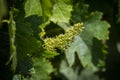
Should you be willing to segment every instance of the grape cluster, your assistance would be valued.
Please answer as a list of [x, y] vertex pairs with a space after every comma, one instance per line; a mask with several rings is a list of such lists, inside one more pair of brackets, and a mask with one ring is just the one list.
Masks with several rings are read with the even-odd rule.
[[56, 49], [65, 50], [68, 46], [69, 43], [73, 41], [74, 37], [74, 36], [79, 35], [81, 31], [82, 31], [84, 27], [83, 28], [83, 23], [78, 23], [76, 24], [75, 24], [68, 29], [66, 30], [65, 34], [61, 34], [55, 37], [49, 38], [45, 38], [44, 41], [44, 46], [43, 44], [44, 48], [45, 49], [49, 51], [53, 51], [56, 52]]

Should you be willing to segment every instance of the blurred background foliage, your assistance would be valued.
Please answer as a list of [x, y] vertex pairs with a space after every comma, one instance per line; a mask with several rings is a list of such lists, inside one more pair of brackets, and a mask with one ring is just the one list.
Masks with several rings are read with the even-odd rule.
[[110, 31], [109, 40], [107, 41], [108, 47], [108, 51], [109, 53], [107, 54], [106, 63], [106, 72], [103, 74], [101, 74], [105, 77], [106, 77], [107, 80], [118, 80], [120, 79], [119, 75], [120, 67], [120, 50], [119, 52], [120, 48], [119, 46], [120, 40], [120, 20], [119, 22], [120, 16], [120, 0], [88, 0], [90, 1], [86, 0], [85, 0], [86, 2], [86, 3], [90, 4], [91, 8], [90, 6], [90, 10], [94, 11], [97, 10], [102, 11], [104, 13], [103, 18], [103, 19], [108, 21], [109, 22], [111, 26]]

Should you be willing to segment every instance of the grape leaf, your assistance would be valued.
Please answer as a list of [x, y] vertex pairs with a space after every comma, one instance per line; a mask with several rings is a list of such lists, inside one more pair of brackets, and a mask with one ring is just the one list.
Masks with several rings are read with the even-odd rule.
[[66, 64], [68, 63], [64, 60], [62, 60], [60, 66], [60, 70], [59, 68], [60, 73], [64, 74], [64, 75], [67, 79], [68, 80], [79, 80], [77, 79], [78, 73], [77, 75], [78, 71], [79, 70], [74, 71], [74, 69], [73, 69]]
[[35, 59], [33, 60], [35, 71], [35, 75], [34, 73], [30, 80], [50, 80], [50, 78], [49, 74], [54, 71], [54, 70], [50, 62], [44, 59]]
[[[16, 25], [16, 33], [15, 38], [16, 36], [15, 41], [17, 56], [17, 68], [16, 72], [18, 72], [18, 73], [22, 71], [23, 71], [21, 66], [24, 66], [25, 64], [24, 62], [27, 62], [25, 63], [30, 64], [24, 59], [26, 59], [26, 57], [30, 56], [37, 53], [40, 53], [40, 49], [41, 49], [42, 42], [38, 39], [37, 38], [37, 37], [33, 35], [38, 33], [33, 31], [35, 30], [31, 27], [33, 27], [32, 22], [31, 23], [25, 19], [27, 21], [24, 21], [23, 13], [21, 10], [18, 14], [18, 16], [15, 17]], [[40, 24], [36, 24], [36, 25], [33, 26], [35, 27], [39, 25]], [[19, 16], [20, 15], [22, 15], [20, 19]], [[39, 28], [34, 28], [37, 29]], [[25, 60], [25, 61], [22, 61], [24, 60]]]
[[56, 0], [56, 1], [53, 7], [53, 14], [50, 19], [52, 20], [50, 21], [54, 21], [52, 22], [56, 23], [60, 22], [69, 23], [70, 17], [71, 17], [72, 5], [71, 4], [67, 4], [67, 3], [63, 1], [65, 0]]
[[27, 0], [25, 4], [25, 17], [27, 17], [31, 15], [37, 15], [41, 16], [42, 14], [42, 10], [40, 2], [40, 0]]
[[100, 80], [98, 76], [94, 74], [95, 73], [91, 70], [86, 69], [82, 71], [79, 77], [80, 80]]
[[48, 18], [50, 18], [52, 14], [53, 5], [53, 1], [51, 0], [41, 0], [41, 3], [42, 7], [41, 5], [42, 9], [42, 14], [44, 18], [44, 21], [48, 20]]
[[[68, 59], [70, 59], [68, 57], [71, 57], [71, 59], [74, 59], [73, 57], [75, 57], [73, 55], [70, 55], [70, 54], [75, 54], [75, 51], [77, 54], [83, 66], [83, 67], [96, 71], [98, 69], [94, 66], [94, 64], [92, 63], [92, 56], [91, 56], [91, 51], [85, 43], [79, 36], [77, 36], [75, 37], [75, 41], [70, 45], [71, 47], [68, 48], [69, 52], [66, 52], [66, 56], [68, 56], [68, 57], [66, 57], [67, 58], [68, 62], [71, 67], [73, 65], [74, 60], [71, 60], [69, 61]], [[71, 63], [70, 61], [72, 61]], [[69, 53], [69, 52], [71, 52]], [[69, 54], [69, 55], [68, 55]], [[72, 56], [72, 57], [71, 56]]]
[[[41, 10], [44, 8], [40, 9], [41, 5], [39, 0], [33, 1], [29, 0], [25, 2], [25, 19], [22, 15], [21, 17], [23, 18], [19, 18], [19, 16], [16, 17], [16, 24], [17, 28], [16, 35], [16, 40], [17, 54], [18, 58], [17, 56], [18, 61], [17, 70], [16, 72], [21, 73], [19, 72], [23, 72], [23, 75], [29, 70], [27, 66], [26, 67], [26, 63], [27, 65], [31, 65], [30, 61], [25, 60], [26, 58], [27, 57], [32, 56], [36, 57], [40, 57], [43, 52], [42, 43], [42, 39], [41, 41], [38, 35], [39, 31], [39, 25], [41, 25], [43, 21], [42, 17], [41, 19], [42, 14], [39, 13], [43, 11]], [[38, 76], [40, 78], [36, 78], [39, 80], [42, 78], [47, 78], [46, 72], [45, 74], [44, 73], [43, 71], [43, 75], [44, 75], [46, 76], [42, 76], [41, 78]], [[41, 65], [40, 66], [43, 67], [41, 66], [46, 67], [44, 66], [43, 65], [44, 63], [47, 67], [47, 63], [49, 67], [49, 63], [43, 62], [43, 64]], [[20, 11], [18, 15], [23, 14], [24, 13]], [[33, 64], [36, 64], [36, 62], [34, 62], [35, 58], [34, 60], [33, 58]], [[36, 68], [35, 66], [35, 69], [40, 69], [39, 71], [42, 69], [40, 68]], [[43, 0], [42, 3], [46, 4], [47, 5]], [[49, 18], [48, 14], [43, 15], [46, 16], [48, 16]], [[33, 75], [33, 77], [37, 77], [36, 75]], [[42, 5], [42, 7], [44, 7], [44, 5]], [[37, 66], [39, 66], [39, 65], [37, 63]], [[48, 69], [45, 71], [49, 71]], [[37, 76], [38, 75], [40, 74], [37, 74]], [[46, 18], [48, 17], [44, 17]], [[40, 75], [41, 74], [42, 74], [41, 72]], [[35, 3], [37, 4], [34, 4]], [[34, 78], [33, 79], [34, 80]]]
[[[75, 54], [76, 52], [84, 68], [88, 68], [94, 71], [98, 70], [98, 64], [100, 68], [100, 66], [104, 66], [104, 63], [106, 51], [104, 45], [105, 44], [102, 44], [100, 40], [107, 40], [109, 35], [109, 33], [108, 28], [110, 27], [109, 23], [108, 23], [105, 21], [100, 20], [102, 19], [102, 13], [100, 12], [92, 12], [89, 16], [87, 11], [82, 11], [81, 13], [80, 9], [83, 10], [81, 9], [85, 10], [82, 8], [87, 8], [85, 9], [89, 8], [83, 4], [77, 4], [75, 8], [74, 6], [74, 10], [73, 12], [71, 21], [74, 22], [72, 23], [84, 21], [85, 24], [84, 25], [85, 29], [83, 31], [80, 36], [75, 37], [75, 39], [73, 43], [71, 43], [69, 48], [65, 50], [67, 51], [65, 53], [69, 66], [72, 66], [74, 64], [75, 60]], [[100, 45], [96, 45], [97, 42]], [[85, 15], [87, 14], [88, 16]]]
[[74, 51], [75, 48], [73, 47], [76, 47], [76, 44], [72, 43], [70, 44], [71, 48], [70, 46], [69, 48], [65, 50], [65, 55], [67, 59], [69, 66], [72, 66], [74, 64], [75, 60], [75, 52], [74, 54], [75, 50]]
[[[74, 70], [73, 68], [68, 66], [66, 61], [64, 60], [62, 60], [60, 67], [60, 73], [64, 74], [65, 76], [65, 80], [67, 77], [67, 80], [99, 80], [98, 76], [93, 73], [95, 72], [89, 69], [86, 69], [80, 72], [78, 67], [76, 65], [76, 67]], [[64, 80], [64, 77], [63, 78]]]
[[[29, 71], [31, 72], [31, 77], [24, 77], [18, 74], [14, 75], [13, 80], [21, 80], [22, 77], [22, 80], [49, 80], [52, 78], [48, 75], [50, 75], [50, 73], [54, 71], [54, 70], [50, 62], [45, 59], [35, 58], [33, 60], [33, 69], [32, 67]], [[27, 66], [28, 66], [28, 65], [27, 64]], [[23, 68], [22, 67], [22, 69], [23, 69]], [[24, 69], [24, 71], [25, 71], [25, 70]]]
[[89, 17], [87, 18], [85, 24], [86, 30], [87, 30], [93, 34], [93, 36], [99, 40], [105, 40], [109, 38], [109, 33], [108, 28], [111, 26], [107, 23], [109, 22], [103, 21], [101, 21], [102, 15], [102, 13], [100, 12], [93, 12], [89, 15], [91, 16], [87, 16]]
[[[16, 39], [17, 54], [19, 56], [18, 59], [20, 61], [26, 57], [28, 53], [29, 54], [32, 54], [40, 51], [40, 50], [42, 43], [37, 39], [33, 36], [32, 37], [33, 31], [32, 29], [28, 23], [17, 23]], [[22, 28], [21, 26], [22, 24]]]
[[76, 5], [74, 5], [72, 13], [72, 14], [71, 18], [72, 16], [71, 20], [73, 23], [84, 22], [85, 18], [86, 16], [87, 18], [89, 5], [88, 4], [84, 4], [81, 2], [77, 3]]
[[46, 21], [51, 17], [52, 13], [53, 4], [54, 2], [50, 0], [37, 0], [31, 1], [33, 0], [27, 0], [25, 4], [25, 8], [24, 6], [25, 10], [25, 17], [32, 16], [30, 15], [35, 15], [42, 16], [44, 20], [45, 21]]

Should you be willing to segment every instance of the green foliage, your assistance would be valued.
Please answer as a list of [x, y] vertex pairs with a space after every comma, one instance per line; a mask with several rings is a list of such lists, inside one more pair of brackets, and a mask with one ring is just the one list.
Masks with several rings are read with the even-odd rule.
[[[36, 73], [37, 74], [33, 75], [33, 80], [50, 80], [50, 78], [49, 74], [54, 71], [54, 70], [50, 62], [44, 59], [35, 59], [33, 62], [35, 63], [34, 66]], [[43, 75], [40, 75], [41, 74]]]
[[73, 69], [73, 68], [68, 66], [66, 61], [64, 60], [62, 60], [60, 67], [60, 72], [65, 75], [68, 80], [90, 80], [88, 79], [93, 80], [100, 80], [97, 75], [95, 75], [93, 70], [85, 69], [80, 73], [79, 74], [79, 69], [77, 65], [75, 69]]
[[[71, 44], [69, 48], [68, 48], [66, 52], [66, 56], [70, 66], [72, 66], [75, 61], [71, 59], [75, 59], [72, 57], [76, 57], [72, 54], [75, 54], [75, 51], [77, 53], [78, 57], [80, 60], [84, 68], [85, 66], [87, 68], [95, 71], [96, 69], [97, 68], [93, 65], [92, 60], [91, 52], [88, 47], [82, 39], [78, 36], [76, 36], [75, 39], [76, 40], [72, 43]], [[71, 54], [73, 55], [70, 55]]]
[[[27, 78], [25, 78], [23, 77], [25, 74], [21, 76], [20, 75], [16, 75], [13, 77], [13, 80], [17, 80], [18, 79], [18, 80], [50, 80], [51, 79], [49, 75], [52, 72], [55, 70], [53, 68], [50, 62], [45, 59], [40, 59], [41, 58], [37, 59], [36, 57], [33, 61], [34, 64], [33, 64], [34, 67], [30, 68], [28, 72], [26, 72], [26, 75], [32, 75], [32, 77], [27, 76]], [[25, 68], [25, 66], [21, 68]], [[29, 65], [26, 65], [26, 66], [29, 66]], [[23, 77], [23, 79], [20, 78]], [[28, 62], [27, 63], [28, 63]], [[25, 71], [25, 70], [24, 70]], [[24, 72], [25, 73], [25, 72]]]
[[[105, 40], [109, 38], [108, 34], [109, 35], [108, 27], [109, 29], [110, 25], [105, 21], [100, 21], [102, 18], [102, 13], [98, 12], [93, 12], [87, 17], [89, 18], [87, 18], [85, 23], [87, 24], [85, 25], [87, 29], [86, 30], [90, 31], [93, 36], [99, 40]], [[101, 35], [102, 32], [103, 35]]]
[[26, 13], [25, 17], [27, 17], [33, 15], [37, 15], [41, 16], [42, 14], [42, 10], [40, 2], [40, 0], [33, 0], [35, 1], [31, 0], [27, 0], [25, 3], [25, 15]]
[[[9, 63], [11, 60], [12, 70], [13, 68], [15, 74], [13, 78], [13, 80], [51, 80], [53, 76], [57, 76], [64, 77], [58, 74], [63, 74], [66, 79], [71, 80], [77, 80], [79, 79], [84, 80], [85, 76], [89, 76], [87, 78], [98, 80], [98, 76], [97, 78], [94, 74], [94, 72], [104, 69], [105, 64], [104, 62], [107, 51], [106, 50], [106, 46], [105, 41], [110, 38], [109, 37], [109, 32], [108, 30], [110, 26], [108, 22], [102, 20], [102, 17], [103, 13], [97, 11], [93, 12], [89, 12], [89, 5], [84, 3], [84, 1], [79, 1], [75, 3], [74, 1], [70, 0], [27, 0], [21, 1], [23, 0], [18, 0], [11, 5], [12, 8], [17, 10], [18, 11], [12, 10], [8, 11], [9, 13], [13, 12], [13, 14], [10, 14], [10, 20], [9, 18], [10, 23], [8, 23], [9, 30], [10, 46], [10, 54], [11, 52]], [[57, 35], [53, 37], [48, 37], [47, 33], [51, 30], [47, 30], [47, 27], [51, 28], [53, 28], [53, 23], [56, 29], [51, 29], [52, 34]], [[7, 20], [3, 20], [0, 22], [4, 22]], [[60, 33], [59, 34], [59, 35], [55, 33], [56, 32]], [[57, 29], [61, 28], [61, 31]], [[57, 60], [56, 57], [60, 57]], [[63, 57], [59, 56], [61, 55], [65, 57]], [[89, 73], [87, 75], [87, 72], [91, 72]], [[51, 76], [49, 74], [53, 73]], [[19, 6], [16, 4], [20, 4]], [[4, 15], [0, 16], [0, 18]], [[77, 63], [76, 59], [78, 59]], [[54, 60], [56, 61], [54, 64]], [[84, 25], [84, 30], [83, 28]]]
[[[102, 46], [103, 45], [94, 45], [96, 42], [94, 40], [95, 37], [97, 40], [104, 40], [108, 39], [109, 32], [108, 29], [110, 26], [106, 21], [101, 21], [102, 15], [102, 13], [100, 12], [93, 12], [89, 15], [86, 16], [87, 13], [88, 15], [88, 12], [83, 10], [87, 10], [84, 8], [88, 8], [88, 6], [86, 5], [81, 6], [77, 4], [75, 7], [75, 11], [72, 13], [74, 13], [73, 15], [73, 19], [71, 20], [75, 20], [72, 22], [77, 22], [83, 20], [84, 20], [85, 26], [84, 24], [85, 28], [79, 37], [78, 35], [74, 40], [74, 42], [70, 44], [70, 46], [66, 51], [66, 55], [65, 53], [68, 62], [70, 67], [71, 66], [75, 63], [75, 52], [77, 53], [78, 57], [80, 60], [83, 66], [84, 67], [90, 69], [94, 71], [98, 70], [96, 66], [99, 65], [99, 67], [102, 66], [104, 66], [104, 59], [106, 52]], [[82, 13], [77, 9], [81, 9], [81, 8], [83, 9]], [[101, 49], [98, 50], [97, 48], [96, 50], [97, 46]], [[100, 56], [92, 56], [94, 55], [98, 55]], [[101, 59], [100, 53], [102, 56], [102, 57]], [[95, 46], [95, 48], [92, 47]], [[96, 61], [95, 63], [93, 62]], [[97, 43], [99, 43], [98, 41]]]
[[[69, 23], [70, 17], [71, 17], [71, 11], [72, 11], [72, 4], [70, 4], [68, 1], [70, 0], [69, 0], [65, 2], [65, 0], [55, 0], [55, 4], [53, 5], [53, 10], [52, 11], [53, 13], [52, 17], [50, 18], [52, 22], [53, 21], [54, 23], [59, 23], [59, 22]], [[68, 2], [68, 3], [67, 3]], [[62, 4], [62, 5], [61, 5]]]

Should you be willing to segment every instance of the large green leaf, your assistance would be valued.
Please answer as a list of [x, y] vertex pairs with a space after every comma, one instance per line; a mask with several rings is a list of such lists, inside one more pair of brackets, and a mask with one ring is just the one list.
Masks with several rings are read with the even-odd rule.
[[[104, 66], [104, 63], [106, 51], [105, 48], [100, 40], [107, 40], [109, 35], [108, 27], [109, 29], [110, 25], [105, 21], [100, 20], [102, 19], [102, 13], [100, 12], [93, 12], [89, 15], [88, 15], [89, 13], [85, 10], [83, 9], [87, 8], [85, 9], [89, 8], [83, 4], [79, 5], [77, 4], [75, 8], [74, 6], [74, 10], [73, 12], [71, 21], [74, 22], [72, 23], [84, 21], [85, 24], [84, 25], [85, 28], [81, 34], [79, 38], [79, 36], [75, 37], [75, 40], [71, 43], [69, 48], [67, 49], [65, 53], [67, 60], [69, 64], [69, 66], [72, 66], [75, 62], [75, 53], [77, 53], [78, 57], [81, 62], [83, 67], [86, 68], [88, 68], [94, 71], [98, 70], [97, 69], [96, 67]], [[96, 45], [97, 42], [100, 45]], [[87, 17], [86, 15], [87, 13]]]
[[53, 21], [55, 23], [61, 22], [68, 23], [69, 23], [69, 22], [71, 15], [72, 8], [72, 4], [67, 3], [63, 0], [56, 0], [56, 1], [53, 7], [53, 16], [52, 14], [51, 21]]

